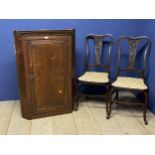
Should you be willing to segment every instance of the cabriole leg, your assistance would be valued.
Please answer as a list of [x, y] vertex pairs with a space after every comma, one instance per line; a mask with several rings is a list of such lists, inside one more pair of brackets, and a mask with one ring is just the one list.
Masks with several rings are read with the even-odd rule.
[[148, 91], [144, 91], [145, 100], [143, 106], [143, 117], [145, 125], [148, 125], [148, 122], [146, 118], [147, 105], [148, 99]]

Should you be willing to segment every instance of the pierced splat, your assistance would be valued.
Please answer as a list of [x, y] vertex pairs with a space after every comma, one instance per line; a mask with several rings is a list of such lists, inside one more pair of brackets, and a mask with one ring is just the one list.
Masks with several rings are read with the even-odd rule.
[[[90, 34], [88, 35], [87, 36], [85, 42], [85, 70], [89, 70], [90, 67], [99, 67], [103, 68], [107, 71], [109, 71], [110, 62], [110, 58], [111, 48], [113, 43], [113, 39], [112, 35], [108, 34], [104, 35], [96, 35]], [[107, 64], [103, 64], [102, 59], [103, 59], [102, 56], [103, 56], [105, 52], [103, 50], [103, 46], [105, 42], [106, 44], [106, 42], [110, 43], [108, 45], [108, 49], [106, 49], [106, 50], [108, 54], [108, 60]], [[94, 61], [93, 63], [89, 62], [90, 56], [90, 52], [89, 41], [92, 40], [94, 44], [93, 54], [95, 54], [94, 58], [93, 56]]]
[[134, 69], [135, 67], [135, 63], [136, 53], [139, 41], [140, 40], [132, 40], [130, 39], [128, 40], [129, 44], [129, 63], [128, 67], [131, 69]]
[[102, 52], [103, 42], [103, 38], [97, 37], [95, 39], [95, 61], [97, 65], [101, 65], [101, 60]]

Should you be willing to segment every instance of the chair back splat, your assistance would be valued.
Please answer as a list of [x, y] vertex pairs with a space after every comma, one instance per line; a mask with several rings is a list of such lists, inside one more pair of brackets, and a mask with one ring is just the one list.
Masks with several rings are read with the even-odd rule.
[[[118, 40], [117, 45], [118, 43], [118, 61], [117, 72], [117, 76], [119, 76], [121, 72], [135, 72], [139, 74], [141, 78], [144, 78], [145, 74], [146, 67], [147, 63], [147, 56], [149, 53], [151, 45], [151, 42], [149, 38], [145, 36], [139, 37], [133, 37], [121, 36]], [[127, 59], [125, 59], [125, 63], [128, 62], [127, 66], [125, 67], [121, 67], [121, 57], [126, 56], [124, 55], [128, 54]], [[139, 62], [135, 60], [137, 59], [135, 58], [138, 56], [142, 58], [141, 65], [142, 66], [140, 69], [136, 66]], [[128, 49], [125, 49], [129, 51], [123, 51], [122, 47], [125, 47], [128, 43]], [[124, 42], [124, 46], [123, 45]], [[127, 44], [125, 44], [126, 42]], [[140, 60], [139, 58], [138, 60]], [[126, 52], [128, 53], [125, 53]]]
[[[88, 71], [90, 67], [100, 67], [104, 69], [105, 71], [109, 72], [110, 62], [110, 54], [113, 42], [113, 38], [112, 35], [108, 34], [104, 35], [96, 35], [90, 34], [86, 36], [85, 43], [85, 72], [87, 69]], [[94, 62], [92, 63], [89, 62], [90, 50], [89, 43], [92, 39], [94, 43], [94, 50], [95, 54], [94, 58]], [[107, 64], [103, 64], [102, 60], [103, 54], [103, 50], [104, 52], [103, 48], [105, 44], [108, 44], [108, 48], [107, 50], [108, 56], [108, 60]]]

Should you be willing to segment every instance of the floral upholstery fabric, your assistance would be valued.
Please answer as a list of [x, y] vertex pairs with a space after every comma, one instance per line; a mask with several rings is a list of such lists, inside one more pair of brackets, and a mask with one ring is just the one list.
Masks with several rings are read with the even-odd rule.
[[81, 76], [77, 79], [80, 81], [86, 82], [101, 83], [108, 83], [109, 82], [108, 73], [98, 72], [92, 71], [88, 71], [86, 72]]
[[143, 79], [141, 78], [126, 77], [119, 76], [116, 81], [115, 80], [112, 84], [112, 86], [117, 87], [130, 89], [145, 90], [147, 89], [147, 86], [145, 84]]

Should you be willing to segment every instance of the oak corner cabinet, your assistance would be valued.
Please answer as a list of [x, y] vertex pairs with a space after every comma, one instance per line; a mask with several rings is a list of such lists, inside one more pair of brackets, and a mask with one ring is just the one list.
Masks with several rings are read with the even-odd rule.
[[27, 31], [14, 31], [14, 37], [16, 53], [16, 59], [18, 76], [19, 90], [20, 100], [21, 106], [22, 116], [27, 119], [31, 119], [49, 116], [67, 113], [72, 112], [75, 95], [75, 77], [74, 62], [75, 40], [75, 32], [74, 28], [69, 30], [49, 30]]

